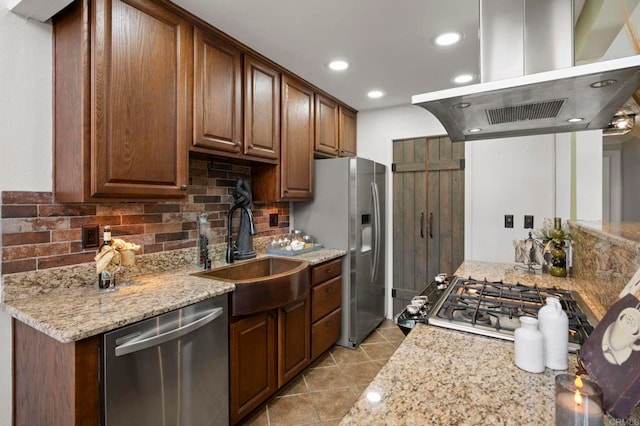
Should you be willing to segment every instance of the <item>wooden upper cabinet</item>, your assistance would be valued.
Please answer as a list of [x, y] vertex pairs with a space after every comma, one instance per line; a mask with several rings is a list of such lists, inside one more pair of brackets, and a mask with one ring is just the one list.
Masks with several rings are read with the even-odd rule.
[[339, 138], [340, 142], [340, 157], [351, 156], [357, 156], [357, 135], [356, 131], [357, 127], [357, 112], [343, 106], [339, 106], [339, 124], [340, 134]]
[[312, 199], [312, 190], [314, 135], [314, 93], [313, 89], [300, 81], [284, 74], [282, 80], [282, 114], [280, 178], [280, 199]]
[[280, 154], [280, 73], [266, 64], [246, 54], [244, 60], [245, 87], [244, 94], [244, 154], [270, 159], [278, 159]]
[[188, 102], [192, 40], [191, 24], [151, 0], [96, 0], [77, 2], [54, 18], [54, 90], [55, 94], [54, 189], [56, 201], [98, 201], [102, 198], [114, 199], [183, 197], [187, 178]]
[[238, 49], [210, 33], [196, 27], [194, 34], [195, 51], [194, 60], [194, 79], [193, 142], [195, 146], [233, 153], [242, 153], [243, 130], [242, 109], [242, 55]]
[[338, 104], [330, 99], [319, 94], [316, 94], [315, 101], [315, 152], [321, 154], [326, 154], [330, 156], [337, 156], [339, 153], [339, 134], [338, 130], [339, 126]]

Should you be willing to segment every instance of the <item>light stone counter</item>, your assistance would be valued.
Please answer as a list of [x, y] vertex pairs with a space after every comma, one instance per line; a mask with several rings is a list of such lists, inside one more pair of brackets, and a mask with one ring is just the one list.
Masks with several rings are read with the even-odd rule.
[[[551, 425], [555, 422], [554, 389], [554, 376], [562, 372], [547, 369], [541, 374], [528, 373], [515, 366], [513, 342], [421, 324], [417, 324], [341, 422], [342, 425]], [[465, 261], [455, 274], [477, 279], [500, 280], [582, 291], [586, 303], [595, 312], [593, 302], [588, 299], [589, 282], [573, 279], [554, 278], [548, 275], [534, 275], [513, 269], [513, 264]], [[569, 354], [569, 373], [576, 373], [576, 355]], [[640, 411], [636, 408], [628, 424], [640, 424]], [[607, 424], [626, 424], [613, 420], [607, 416]], [[602, 311], [596, 318], [601, 319]]]
[[[18, 320], [64, 343], [76, 341], [173, 310], [235, 290], [235, 284], [191, 275], [203, 270], [192, 265], [176, 268], [174, 262], [174, 267], [167, 271], [130, 276], [123, 272], [114, 292], [98, 289], [92, 264], [12, 275], [4, 278], [5, 298], [0, 307]], [[342, 250], [322, 249], [295, 257], [313, 265], [342, 256], [346, 253]], [[148, 260], [154, 255], [148, 255], [147, 260], [141, 259], [140, 266], [149, 263], [156, 269], [160, 263], [167, 262], [163, 259]], [[212, 268], [224, 266], [224, 261], [213, 262]], [[191, 255], [184, 255], [184, 259], [191, 259]]]

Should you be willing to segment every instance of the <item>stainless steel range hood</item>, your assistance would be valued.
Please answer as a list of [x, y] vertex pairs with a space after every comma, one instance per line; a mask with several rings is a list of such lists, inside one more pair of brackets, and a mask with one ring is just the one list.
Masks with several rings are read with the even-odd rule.
[[[412, 103], [428, 110], [438, 118], [453, 141], [464, 141], [601, 129], [605, 128], [617, 111], [640, 86], [640, 55], [572, 67], [573, 61], [573, 3], [567, 0], [536, 0], [521, 2], [488, 0], [481, 3], [481, 47], [482, 73], [494, 75], [505, 69], [505, 55], [510, 64], [522, 62], [520, 76], [412, 96]], [[569, 39], [567, 56], [571, 59], [566, 68], [557, 69], [559, 53], [553, 50], [559, 45], [558, 34], [566, 34]], [[557, 20], [558, 4], [566, 13], [569, 27], [555, 32], [552, 27]], [[542, 4], [547, 13], [531, 12], [528, 8]], [[514, 32], [513, 27], [520, 13], [523, 28]], [[526, 40], [547, 36], [549, 40], [537, 40], [533, 47]], [[488, 52], [496, 58], [501, 55], [500, 61], [487, 60]], [[524, 45], [514, 51], [513, 42]], [[542, 66], [551, 71], [535, 72]], [[520, 4], [521, 9], [512, 10], [514, 5]], [[523, 76], [532, 69], [536, 71]], [[488, 40], [492, 45], [486, 46]]]

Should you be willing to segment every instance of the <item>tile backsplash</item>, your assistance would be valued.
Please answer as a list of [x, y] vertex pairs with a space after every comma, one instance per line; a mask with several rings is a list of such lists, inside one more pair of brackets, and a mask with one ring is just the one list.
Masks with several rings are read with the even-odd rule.
[[[227, 213], [233, 203], [233, 192], [237, 178], [251, 180], [251, 167], [218, 161], [190, 159], [188, 197], [183, 201], [129, 203], [69, 204], [54, 203], [52, 192], [3, 191], [1, 195], [0, 206], [2, 219], [2, 275], [92, 262], [96, 252], [96, 248], [82, 249], [82, 226], [100, 226], [100, 243], [104, 225], [111, 225], [113, 237], [141, 245], [140, 255], [196, 247], [198, 215], [207, 213], [210, 244], [224, 243], [226, 236]], [[289, 230], [289, 203], [254, 203], [252, 210], [259, 237], [282, 234]], [[270, 213], [278, 213], [278, 227], [269, 227], [269, 217]], [[239, 213], [234, 216], [234, 232], [237, 232]]]

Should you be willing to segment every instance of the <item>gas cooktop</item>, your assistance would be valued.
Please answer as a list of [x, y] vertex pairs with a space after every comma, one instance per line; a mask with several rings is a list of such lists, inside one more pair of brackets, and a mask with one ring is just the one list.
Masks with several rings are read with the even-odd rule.
[[587, 319], [586, 310], [578, 304], [577, 294], [567, 290], [526, 285], [456, 277], [444, 294], [433, 308], [428, 320], [428, 324], [514, 341], [514, 330], [520, 326], [519, 318], [523, 316], [537, 317], [538, 311], [546, 302], [546, 297], [557, 297], [569, 319], [569, 350], [573, 352], [577, 351], [593, 330]]

